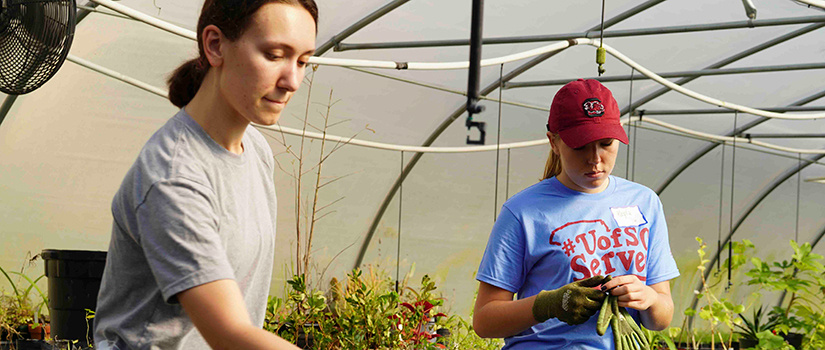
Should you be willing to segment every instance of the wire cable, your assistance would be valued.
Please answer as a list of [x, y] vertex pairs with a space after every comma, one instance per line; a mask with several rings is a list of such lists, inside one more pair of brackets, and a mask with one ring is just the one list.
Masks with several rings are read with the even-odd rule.
[[[732, 280], [732, 267], [733, 225], [734, 202], [735, 182], [735, 171], [736, 149], [736, 141], [734, 138], [733, 143], [732, 159], [731, 172], [731, 179], [730, 222], [729, 233], [730, 231], [730, 238], [728, 242], [728, 251], [729, 255], [728, 264], [728, 283], [725, 290], [727, 290], [733, 285]], [[734, 115], [734, 125], [733, 130], [735, 131], [737, 127], [738, 117], [738, 111]]]
[[504, 83], [503, 76], [503, 63], [500, 67], [499, 92], [498, 115], [497, 137], [496, 148], [495, 178], [494, 199], [494, 209], [493, 222], [496, 222], [498, 207], [497, 203], [498, 197], [498, 191], [500, 160], [500, 148], [501, 128], [502, 106], [501, 100], [502, 100], [503, 87]]
[[[630, 170], [631, 164], [630, 166], [631, 154], [631, 145], [629, 144], [627, 145], [626, 146], [626, 169], [625, 179], [630, 180], [631, 180], [630, 174]], [[630, 142], [631, 131], [631, 126], [629, 122], [625, 124], [627, 124], [627, 131], [626, 131], [628, 138], [628, 142]]]
[[507, 148], [507, 156], [506, 175], [505, 196], [505, 200], [509, 199], [509, 189], [510, 179], [509, 181], [510, 173], [510, 163], [511, 149]]
[[[402, 217], [403, 188], [404, 179], [402, 179], [399, 188], [399, 200], [398, 223], [397, 248], [396, 277], [395, 290], [399, 294], [400, 268], [400, 262], [401, 258], [400, 254], [402, 227], [401, 223]], [[403, 177], [404, 158], [404, 154], [403, 150], [400, 154], [401, 161], [400, 164], [400, 173]]]
[[[626, 145], [626, 170], [625, 179], [630, 180], [629, 173], [630, 175], [630, 145]], [[633, 85], [635, 69], [631, 68], [630, 80], [629, 97], [629, 106], [632, 106], [633, 89]], [[627, 123], [627, 129], [626, 133], [629, 138], [630, 135], [630, 123]], [[632, 115], [635, 111], [631, 111], [628, 115]]]
[[632, 163], [632, 168], [631, 172], [632, 180], [630, 181], [635, 181], [636, 158], [637, 148], [636, 143], [637, 145], [637, 140], [638, 130], [637, 126], [640, 122], [641, 120], [634, 122], [633, 133], [633, 142]]
[[799, 240], [798, 238], [799, 230], [800, 205], [801, 187], [801, 171], [802, 169], [801, 154], [798, 154], [798, 159], [797, 182], [797, 187], [796, 206], [796, 210], [795, 233], [795, 240], [798, 244]]
[[[721, 242], [721, 238], [723, 215], [724, 177], [725, 155], [725, 144], [722, 144], [721, 147], [722, 148], [720, 169], [720, 188], [719, 211], [718, 228], [717, 247], [717, 251], [721, 252], [722, 247]], [[721, 259], [716, 259], [717, 263], [717, 272], [721, 271]]]

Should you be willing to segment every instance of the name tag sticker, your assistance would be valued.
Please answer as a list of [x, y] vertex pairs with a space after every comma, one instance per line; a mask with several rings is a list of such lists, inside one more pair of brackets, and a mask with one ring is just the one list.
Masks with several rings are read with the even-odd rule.
[[612, 213], [615, 220], [620, 227], [640, 226], [648, 223], [646, 219], [640, 210], [638, 206], [628, 206], [626, 207], [611, 207], [610, 209]]

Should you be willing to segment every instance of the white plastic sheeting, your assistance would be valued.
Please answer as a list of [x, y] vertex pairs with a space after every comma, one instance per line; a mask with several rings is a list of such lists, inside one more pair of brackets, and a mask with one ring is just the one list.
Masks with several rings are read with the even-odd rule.
[[[19, 97], [0, 127], [0, 231], [4, 246], [0, 260], [3, 267], [21, 266], [27, 251], [36, 253], [45, 248], [107, 249], [111, 225], [110, 200], [145, 140], [176, 111], [161, 97], [67, 62], [55, 78], [38, 91]], [[467, 314], [476, 284], [472, 277], [483, 251], [496, 209], [507, 196], [538, 181], [548, 149], [538, 146], [497, 152], [462, 154], [426, 154], [404, 181], [403, 210], [399, 218], [397, 196], [393, 197], [364, 259], [394, 269], [399, 220], [401, 224], [401, 272], [415, 264], [416, 278], [426, 273], [435, 277], [455, 312]], [[315, 73], [307, 111], [308, 84], [297, 93], [281, 120], [280, 126], [299, 130], [305, 114], [316, 128], [332, 93], [331, 119], [338, 124], [329, 133], [381, 144], [419, 145], [464, 102], [463, 96], [343, 68], [323, 66]], [[694, 284], [689, 282], [698, 235], [714, 249], [720, 221], [729, 222], [731, 190], [735, 220], [773, 178], [798, 165], [793, 149], [782, 156], [737, 149], [734, 186], [730, 182], [732, 151], [727, 146], [721, 190], [722, 151], [718, 147], [689, 168], [661, 194], [668, 220], [673, 250], [685, 277], [672, 283], [678, 310], [683, 310]], [[321, 191], [321, 201], [328, 204], [344, 196], [318, 224], [313, 247], [321, 270], [341, 251], [325, 276], [340, 276], [353, 265], [367, 229], [400, 171], [401, 153], [345, 145], [324, 164], [324, 179], [348, 175]], [[166, 76], [179, 64], [197, 54], [193, 41], [135, 21], [93, 13], [78, 27], [71, 55], [154, 87], [163, 87]], [[759, 28], [605, 39], [605, 43], [653, 72], [701, 69], [720, 60], [807, 25]], [[598, 25], [602, 1], [566, 2], [486, 0], [484, 37], [520, 36], [577, 32]], [[353, 43], [469, 38], [470, 3], [412, 0], [344, 40]], [[812, 70], [698, 78], [684, 88], [744, 106], [782, 107], [823, 90], [824, 71]], [[631, 148], [622, 147], [613, 173], [654, 188], [708, 141], [630, 126]], [[733, 237], [753, 239], [761, 256], [784, 254], [790, 249], [783, 243], [796, 236], [796, 182], [793, 176], [759, 205]], [[746, 20], [740, 2], [698, 1], [665, 1], [610, 28], [617, 30]], [[501, 129], [497, 128], [499, 105], [494, 101], [484, 101], [487, 111], [473, 118], [487, 123], [487, 148], [500, 136], [502, 144], [543, 139], [546, 111], [509, 104], [501, 105]], [[725, 65], [731, 67], [820, 62], [825, 49], [825, 30], [819, 29]], [[279, 198], [278, 246], [273, 293], [281, 293], [289, 263], [294, 260], [294, 186], [286, 173], [276, 173]], [[328, 52], [323, 58], [397, 62], [462, 62], [468, 58], [468, 46]], [[582, 46], [565, 50], [513, 79], [519, 81], [596, 76], [595, 49]], [[388, 1], [357, 1], [320, 1], [319, 45]], [[122, 0], [118, 4], [193, 31], [200, 0]], [[799, 241], [810, 241], [825, 228], [825, 185], [801, 181]], [[643, 117], [642, 127], [663, 130], [654, 120], [679, 128], [720, 136], [729, 134], [735, 125], [732, 114]], [[434, 71], [384, 70], [380, 73], [455, 91], [467, 89], [465, 70]], [[769, 120], [747, 131], [754, 133], [825, 133], [822, 120]], [[660, 81], [607, 83], [622, 108], [661, 88]], [[756, 3], [760, 19], [812, 16], [820, 13], [788, 1]], [[547, 107], [558, 86], [502, 91], [502, 99], [526, 105]], [[708, 104], [671, 91], [638, 107], [649, 110], [707, 108]], [[464, 125], [465, 114], [458, 117], [432, 145], [436, 147], [464, 147], [468, 132]], [[280, 141], [294, 146], [300, 138], [264, 129], [281, 165], [289, 171], [293, 163]], [[552, 43], [485, 45], [483, 57], [492, 58], [517, 54]], [[823, 139], [770, 139], [769, 143], [794, 149], [823, 149]], [[606, 75], [628, 75], [632, 70], [620, 60], [608, 55]], [[642, 1], [608, 1], [607, 18], [639, 5]], [[482, 69], [482, 86], [495, 83], [500, 73], [498, 65]], [[822, 165], [813, 165], [802, 171], [802, 179], [825, 175]], [[739, 112], [737, 127], [759, 119], [755, 116]], [[504, 64], [505, 76], [525, 61]], [[807, 105], [825, 105], [821, 97]], [[497, 99], [500, 91], [494, 90], [487, 97]], [[317, 153], [307, 153], [307, 159], [316, 159]], [[413, 155], [405, 151], [405, 163]]]

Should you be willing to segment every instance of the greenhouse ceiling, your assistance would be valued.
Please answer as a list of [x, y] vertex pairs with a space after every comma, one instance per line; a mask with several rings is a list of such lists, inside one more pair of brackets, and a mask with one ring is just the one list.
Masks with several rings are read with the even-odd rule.
[[[412, 268], [438, 277], [459, 312], [468, 311], [477, 282], [473, 279], [498, 209], [509, 196], [538, 181], [549, 149], [543, 133], [551, 98], [563, 83], [578, 78], [600, 78], [618, 99], [631, 143], [620, 150], [614, 174], [644, 184], [659, 193], [665, 207], [674, 255], [683, 270], [695, 257], [695, 236], [710, 242], [714, 251], [728, 240], [752, 239], [760, 255], [787, 253], [790, 239], [817, 245], [825, 232], [825, 185], [815, 180], [825, 176], [825, 84], [825, 10], [792, 0], [754, 0], [755, 16], [739, 0], [606, 1], [602, 25], [602, 1], [485, 1], [481, 82], [483, 112], [472, 117], [486, 124], [486, 145], [467, 145], [467, 139], [479, 139], [478, 130], [464, 127], [470, 26], [470, 1], [321, 1], [316, 70], [308, 72], [305, 83], [276, 127], [260, 129], [267, 135], [282, 171], [275, 174], [279, 200], [277, 260], [273, 288], [277, 293], [295, 256], [296, 188], [292, 176], [298, 163], [287, 150], [300, 144], [304, 118], [309, 119], [306, 159], [317, 160], [325, 114], [330, 116], [326, 148], [338, 147], [324, 164], [322, 179], [335, 180], [318, 194], [320, 203], [331, 204], [316, 228], [313, 253], [318, 269], [333, 277], [361, 264], [379, 265], [395, 274], [397, 261], [402, 274]], [[4, 97], [0, 113], [0, 231], [4, 241], [1, 265], [19, 265], [27, 255], [48, 248], [107, 250], [111, 228], [110, 200], [142, 145], [176, 110], [165, 98], [165, 79], [175, 67], [198, 52], [192, 36], [202, 0], [96, 0], [78, 4], [79, 20], [69, 59], [53, 79], [34, 93]], [[607, 47], [606, 74], [597, 75], [596, 47]], [[304, 186], [302, 198], [311, 198], [312, 189]]]

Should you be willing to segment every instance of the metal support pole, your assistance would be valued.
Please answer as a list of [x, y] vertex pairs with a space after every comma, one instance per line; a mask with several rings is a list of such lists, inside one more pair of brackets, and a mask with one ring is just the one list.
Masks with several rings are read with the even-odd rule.
[[[759, 52], [821, 28], [825, 26], [825, 22], [809, 25], [780, 36], [770, 40], [734, 55], [728, 57], [704, 68], [705, 69], [713, 69], [720, 68], [750, 56]], [[666, 87], [659, 89], [652, 93], [638, 100], [631, 105], [621, 110], [621, 114], [624, 114], [635, 109], [644, 104], [672, 90]], [[678, 85], [683, 85], [696, 79], [696, 77], [687, 77], [673, 82]]]
[[19, 95], [7, 95], [7, 96], [0, 107], [0, 125], [2, 125], [2, 123], [14, 103]]
[[473, 121], [473, 114], [477, 114], [484, 111], [484, 106], [479, 104], [480, 66], [480, 62], [482, 54], [483, 12], [484, 0], [473, 0], [472, 5], [471, 44], [469, 58], [468, 84], [466, 108], [468, 115], [465, 124], [468, 131], [477, 128], [480, 132], [480, 137], [477, 139], [472, 139], [467, 135], [466, 144], [478, 144], [483, 145], [485, 142], [485, 123]]
[[[655, 192], [660, 195], [681, 173], [705, 155], [717, 147], [715, 143], [707, 146], [697, 152], [689, 159], [677, 168], [674, 172], [670, 174], [662, 184]], [[825, 97], [825, 90], [805, 97], [790, 104], [789, 107], [801, 106], [819, 99], [820, 98]], [[726, 135], [727, 136], [733, 136], [744, 132], [771, 119], [768, 118], [761, 118], [757, 120], [752, 121], [738, 129]]]
[[794, 138], [825, 138], [825, 134], [809, 134], [811, 133], [805, 134], [759, 134], [745, 133], [738, 136], [748, 138], [750, 139], [755, 138], [781, 138], [785, 139]]
[[335, 47], [335, 51], [339, 50], [338, 45], [340, 45], [340, 41], [345, 39], [364, 27], [409, 1], [410, 0], [396, 0], [382, 7], [355, 23], [341, 32], [335, 35], [316, 49], [315, 56], [320, 56], [325, 53], [331, 48]]
[[[761, 27], [805, 24], [810, 23], [825, 22], [825, 16], [806, 16], [778, 19], [737, 21], [708, 24], [658, 27], [652, 28], [604, 31], [604, 38], [683, 33]], [[429, 47], [468, 46], [471, 41], [459, 39], [460, 40], [442, 40], [420, 41], [373, 43], [340, 43], [334, 47], [336, 51], [378, 49], [422, 48]], [[483, 45], [560, 41], [584, 37], [598, 39], [600, 32], [597, 28], [590, 31], [561, 34], [491, 38], [482, 39]], [[607, 21], [604, 26], [609, 26]]]
[[[693, 109], [671, 110], [652, 110], [642, 109], [633, 111], [631, 115], [637, 115], [644, 110], [644, 115], [652, 116], [653, 115], [696, 115], [719, 114], [733, 114], [735, 111], [728, 109], [718, 108], [716, 109]], [[787, 107], [770, 107], [758, 108], [763, 110], [780, 113], [791, 112], [802, 112], [825, 111], [825, 106], [789, 106]]]

